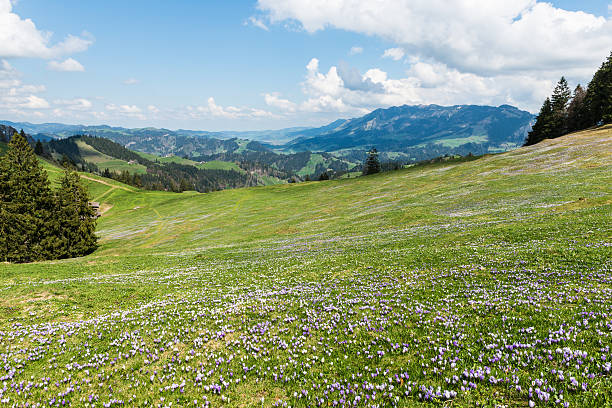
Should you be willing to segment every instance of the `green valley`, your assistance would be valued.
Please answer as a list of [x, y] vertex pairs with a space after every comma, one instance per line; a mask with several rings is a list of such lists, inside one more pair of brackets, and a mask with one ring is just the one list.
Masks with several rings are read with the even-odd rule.
[[[24, 406], [29, 401], [46, 405], [101, 406], [396, 406], [513, 407], [562, 405], [598, 408], [612, 404], [611, 342], [612, 338], [612, 228], [612, 126], [608, 126], [544, 141], [536, 145], [464, 161], [439, 162], [358, 178], [224, 190], [209, 193], [145, 191], [85, 172], [80, 175], [105, 212], [98, 222], [100, 249], [84, 258], [16, 265], [0, 264], [0, 347], [3, 359], [1, 399], [7, 405]], [[47, 163], [44, 167], [55, 180], [62, 170]]]

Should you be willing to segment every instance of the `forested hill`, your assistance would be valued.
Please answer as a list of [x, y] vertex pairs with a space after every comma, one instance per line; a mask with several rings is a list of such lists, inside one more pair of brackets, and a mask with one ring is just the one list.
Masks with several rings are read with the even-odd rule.
[[360, 118], [336, 122], [320, 129], [301, 132], [301, 136], [283, 146], [285, 151], [315, 151], [336, 152], [346, 150], [366, 150], [373, 146], [383, 152], [396, 152], [404, 156], [426, 159], [429, 151], [431, 156], [448, 153], [466, 154], [508, 150], [523, 145], [534, 118], [532, 114], [507, 105], [497, 107], [465, 105], [447, 107], [435, 105], [405, 106], [378, 109]]
[[42, 145], [41, 155], [65, 167], [70, 167], [115, 179], [124, 183], [151, 190], [165, 190], [178, 192], [188, 190], [203, 192], [225, 189], [269, 184], [271, 179], [281, 183], [288, 175], [278, 171], [273, 171], [265, 181], [259, 173], [246, 171], [237, 166], [230, 168], [203, 168], [199, 163], [177, 157], [173, 160], [164, 161], [161, 157], [151, 156], [147, 157], [130, 150], [119, 144], [108, 139], [83, 135], [57, 140], [53, 140]]
[[[343, 158], [353, 163], [363, 161], [366, 151], [375, 145], [384, 160], [419, 161], [447, 154], [479, 154], [513, 149], [523, 144], [534, 119], [532, 114], [507, 105], [497, 107], [465, 105], [447, 107], [434, 105], [406, 106], [378, 109], [362, 117], [344, 120], [340, 119], [319, 128], [292, 128], [273, 131], [241, 132], [214, 132], [145, 128], [133, 129], [105, 126], [93, 126], [0, 122], [23, 130], [37, 138], [46, 137], [63, 138], [78, 134], [85, 134], [107, 138], [134, 150], [163, 156], [168, 155], [186, 156], [199, 161], [218, 160], [224, 158], [240, 161], [257, 161], [270, 166], [277, 166], [280, 159], [271, 153], [315, 152], [332, 154], [335, 158]], [[340, 168], [337, 163], [331, 163], [332, 168]]]

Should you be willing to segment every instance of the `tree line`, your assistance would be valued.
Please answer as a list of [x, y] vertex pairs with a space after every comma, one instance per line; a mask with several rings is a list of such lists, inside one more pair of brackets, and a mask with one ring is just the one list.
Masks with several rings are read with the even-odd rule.
[[[100, 137], [85, 135], [77, 135], [64, 139], [51, 141], [45, 144], [42, 155], [53, 160], [54, 155], [62, 158], [55, 161], [65, 168], [71, 168], [96, 174], [119, 181], [123, 183], [148, 190], [155, 190], [179, 192], [193, 190], [200, 192], [216, 191], [221, 189], [253, 186], [258, 184], [256, 177], [251, 177], [244, 173], [232, 170], [201, 169], [191, 165], [176, 163], [162, 163], [147, 159], [111, 140]], [[146, 167], [146, 173], [141, 174], [125, 170], [121, 172], [113, 171], [107, 168], [100, 168], [95, 164], [87, 161], [83, 158], [76, 142], [80, 140], [91, 146], [99, 152], [124, 161], [133, 161]]]
[[82, 256], [92, 252], [97, 248], [97, 238], [95, 234], [96, 212], [89, 204], [88, 194], [76, 172], [66, 171], [61, 180], [59, 188], [52, 189], [46, 173], [42, 167], [34, 151], [23, 134], [15, 133], [10, 140], [7, 151], [0, 159], [0, 262], [17, 262], [17, 263]]
[[547, 98], [543, 103], [536, 121], [525, 142], [526, 146], [535, 144], [545, 139], [557, 138], [566, 134], [595, 126], [612, 123], [612, 53], [595, 73], [586, 90], [579, 83], [572, 94], [566, 79], [562, 77], [556, 86], [551, 97]]

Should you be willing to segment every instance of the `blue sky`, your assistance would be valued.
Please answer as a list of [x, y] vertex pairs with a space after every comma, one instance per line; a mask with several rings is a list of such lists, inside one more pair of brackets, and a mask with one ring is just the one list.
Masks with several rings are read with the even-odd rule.
[[402, 104], [511, 104], [535, 112], [561, 74], [569, 77], [571, 83], [585, 82], [612, 49], [611, 3], [606, 0], [538, 2], [531, 0], [518, 0], [509, 6], [506, 1], [484, 0], [477, 10], [467, 8], [467, 1], [382, 0], [374, 10], [369, 0], [310, 1], [293, 0], [152, 2], [138, 0], [97, 2], [69, 0], [0, 0], [0, 37], [0, 119], [36, 122], [54, 122], [222, 130], [261, 129], [323, 124], [340, 117], [354, 117], [376, 108]]

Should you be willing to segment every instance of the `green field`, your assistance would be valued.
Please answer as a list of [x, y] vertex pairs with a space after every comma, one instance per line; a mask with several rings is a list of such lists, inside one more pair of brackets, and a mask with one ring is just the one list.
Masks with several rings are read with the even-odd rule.
[[62, 406], [249, 407], [292, 406], [401, 406], [495, 407], [560, 406], [600, 407], [612, 406], [612, 222], [612, 127], [545, 141], [537, 145], [461, 163], [436, 163], [367, 177], [230, 190], [205, 194], [140, 191], [95, 176], [86, 182], [106, 210], [98, 224], [101, 248], [85, 258], [21, 265], [0, 264], [0, 352], [2, 356], [0, 399], [5, 406]]
[[233, 162], [217, 161], [217, 160], [206, 162], [199, 162], [175, 156], [160, 157], [156, 155], [140, 152], [136, 152], [138, 155], [151, 161], [157, 161], [160, 163], [175, 163], [194, 166], [201, 169], [222, 170], [233, 170], [242, 173], [246, 172], [235, 163]]
[[214, 160], [216, 161], [211, 161], [203, 163], [198, 164], [197, 167], [202, 169], [231, 170], [236, 171], [240, 173], [246, 173], [246, 171], [240, 168], [237, 164], [233, 162], [218, 161]]
[[460, 146], [464, 144], [470, 143], [474, 143], [478, 144], [481, 143], [485, 143], [489, 140], [487, 135], [473, 135], [473, 136], [462, 138], [456, 138], [442, 139], [433, 143], [438, 144], [447, 147], [451, 147], [451, 148]]
[[130, 164], [127, 161], [114, 158], [98, 151], [88, 144], [81, 140], [77, 140], [76, 142], [83, 160], [94, 164], [102, 171], [108, 168], [110, 172], [120, 173], [124, 171], [127, 171], [131, 173], [144, 174], [146, 173], [146, 167], [138, 163]]

